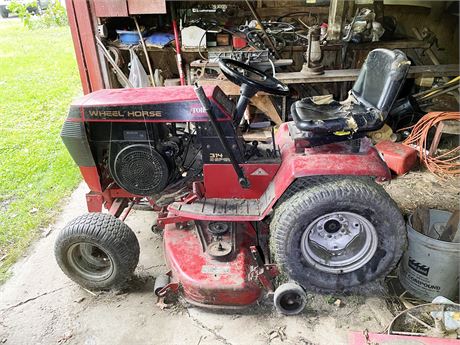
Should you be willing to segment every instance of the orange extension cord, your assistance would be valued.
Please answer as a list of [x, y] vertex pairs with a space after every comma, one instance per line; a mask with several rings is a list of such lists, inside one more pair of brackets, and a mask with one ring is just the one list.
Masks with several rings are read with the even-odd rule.
[[438, 125], [441, 121], [452, 120], [460, 121], [460, 112], [431, 112], [422, 117], [415, 125], [404, 129], [412, 128], [411, 134], [404, 140], [403, 144], [414, 147], [418, 152], [421, 162], [433, 173], [439, 175], [455, 175], [460, 173], [460, 146], [455, 147], [455, 148], [437, 156], [435, 156], [435, 152], [430, 156], [428, 155], [429, 151], [427, 145], [428, 131]]

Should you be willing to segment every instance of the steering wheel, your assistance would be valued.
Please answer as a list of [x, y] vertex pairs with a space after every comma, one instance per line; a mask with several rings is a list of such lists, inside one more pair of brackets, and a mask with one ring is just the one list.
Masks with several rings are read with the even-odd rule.
[[253, 88], [258, 91], [263, 91], [270, 94], [284, 96], [289, 94], [289, 87], [275, 78], [267, 75], [266, 74], [251, 66], [232, 59], [223, 58], [219, 60], [219, 66], [223, 74], [232, 82], [240, 86], [245, 84]]

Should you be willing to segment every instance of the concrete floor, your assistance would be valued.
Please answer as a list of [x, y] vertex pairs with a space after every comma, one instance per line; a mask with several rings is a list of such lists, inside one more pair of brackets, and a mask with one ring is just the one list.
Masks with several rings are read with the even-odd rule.
[[72, 195], [62, 213], [51, 227], [49, 235], [38, 240], [13, 268], [12, 276], [0, 289], [0, 344], [83, 344], [87, 345], [106, 344], [179, 344], [207, 345], [214, 344], [310, 344], [333, 345], [347, 344], [347, 335], [349, 330], [380, 332], [392, 318], [383, 299], [378, 297], [341, 297], [342, 306], [338, 307], [327, 303], [327, 296], [309, 294], [308, 307], [302, 315], [291, 317], [276, 315], [270, 300], [244, 311], [236, 312], [219, 312], [186, 306], [180, 301], [170, 308], [162, 310], [156, 305], [156, 298], [153, 292], [154, 277], [165, 271], [160, 235], [149, 231], [155, 216], [154, 212], [134, 211], [126, 221], [137, 234], [141, 247], [141, 255], [136, 274], [127, 291], [120, 293], [105, 293], [94, 295], [84, 290], [71, 281], [61, 272], [54, 259], [53, 248], [55, 238], [61, 228], [71, 219], [85, 212], [85, 197], [86, 187], [82, 184]]

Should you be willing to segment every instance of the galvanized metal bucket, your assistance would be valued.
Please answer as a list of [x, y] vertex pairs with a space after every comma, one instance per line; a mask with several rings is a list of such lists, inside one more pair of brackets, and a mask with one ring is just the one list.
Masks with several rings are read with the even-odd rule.
[[[409, 246], [407, 251], [403, 256], [399, 271], [399, 276], [401, 283], [408, 292], [417, 297], [425, 301], [431, 302], [436, 296], [443, 296], [452, 300], [458, 300], [459, 288], [460, 254], [460, 243], [442, 241], [425, 235], [415, 230], [412, 226], [412, 215], [407, 222], [408, 240]], [[451, 215], [450, 211], [430, 210], [430, 230], [429, 235], [435, 237], [436, 230], [440, 225], [446, 223]]]

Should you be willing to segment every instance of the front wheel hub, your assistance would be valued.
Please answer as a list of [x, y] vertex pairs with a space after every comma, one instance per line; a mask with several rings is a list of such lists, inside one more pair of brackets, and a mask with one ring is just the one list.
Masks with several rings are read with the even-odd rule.
[[113, 262], [109, 255], [102, 248], [97, 245], [89, 243], [82, 243], [73, 244], [68, 251], [67, 256], [69, 264], [75, 272], [85, 279], [95, 281], [102, 281], [108, 278], [113, 272]]
[[312, 222], [305, 230], [301, 239], [301, 248], [303, 256], [309, 264], [324, 272], [340, 274], [354, 271], [365, 265], [373, 256], [377, 248], [378, 239], [376, 230], [372, 223], [361, 215], [349, 212], [334, 212], [319, 217]]

